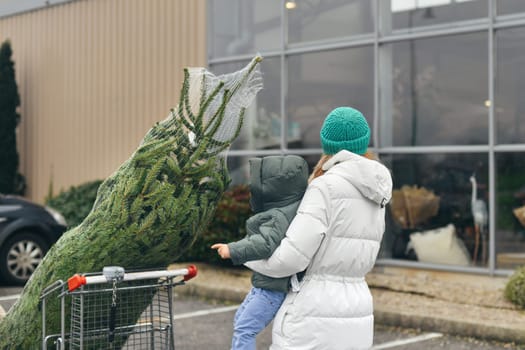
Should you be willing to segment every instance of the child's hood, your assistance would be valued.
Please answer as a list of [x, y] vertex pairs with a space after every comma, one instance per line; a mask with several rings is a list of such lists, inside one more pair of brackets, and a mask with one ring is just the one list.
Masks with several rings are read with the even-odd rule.
[[249, 160], [250, 168], [250, 186], [251, 196], [250, 203], [254, 212], [261, 212], [272, 208], [285, 206], [300, 200], [304, 194], [308, 183], [308, 166], [305, 160], [301, 157], [293, 155], [287, 155], [283, 156], [269, 156], [261, 158], [253, 158]]

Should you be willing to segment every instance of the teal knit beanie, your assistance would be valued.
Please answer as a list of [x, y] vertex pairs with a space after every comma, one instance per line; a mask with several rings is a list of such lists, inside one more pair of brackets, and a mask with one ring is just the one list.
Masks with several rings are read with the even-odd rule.
[[338, 107], [329, 113], [324, 122], [320, 132], [321, 145], [324, 153], [328, 155], [332, 155], [337, 153], [342, 150], [346, 150], [361, 155], [365, 154], [367, 150], [370, 138], [370, 129], [367, 122], [362, 113], [355, 109], [350, 107]]

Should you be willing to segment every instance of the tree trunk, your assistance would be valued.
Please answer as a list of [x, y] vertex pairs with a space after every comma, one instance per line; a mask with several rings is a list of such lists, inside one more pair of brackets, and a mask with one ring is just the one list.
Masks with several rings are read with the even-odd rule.
[[[19, 300], [0, 323], [0, 349], [39, 349], [42, 340], [41, 315], [39, 308], [39, 298], [43, 289], [58, 280], [65, 281], [75, 273], [102, 271], [103, 266], [116, 265], [128, 269], [157, 267], [164, 268], [179, 257], [206, 227], [215, 211], [216, 204], [230, 181], [223, 154], [240, 132], [244, 111], [261, 87], [260, 73], [257, 68], [261, 58], [256, 56], [243, 70], [217, 78], [203, 68], [185, 69], [185, 78], [178, 107], [170, 113], [169, 117], [156, 125], [147, 133], [138, 149], [116, 172], [101, 184], [92, 211], [80, 225], [66, 232], [50, 250], [27, 283]], [[46, 334], [60, 333], [60, 318], [58, 298], [51, 298], [46, 304]]]

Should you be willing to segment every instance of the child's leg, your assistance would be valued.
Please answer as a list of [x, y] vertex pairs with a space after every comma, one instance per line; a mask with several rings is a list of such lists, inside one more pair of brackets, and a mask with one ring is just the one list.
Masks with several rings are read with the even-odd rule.
[[245, 297], [243, 301], [237, 310], [234, 317], [234, 321], [233, 323], [234, 327], [232, 339], [232, 349], [236, 349], [235, 344], [237, 344], [241, 342], [239, 339], [241, 335], [241, 333], [236, 330], [239, 319], [243, 318], [243, 314], [253, 298], [255, 297], [255, 294], [254, 287], [252, 287], [249, 292]]
[[[238, 320], [241, 316], [245, 310], [247, 305], [249, 304], [251, 299], [253, 298], [255, 294], [254, 293], [253, 288], [252, 288], [245, 297], [243, 301], [237, 310], [234, 317], [234, 327], [236, 323], [237, 325]], [[234, 336], [235, 338], [235, 334], [234, 332]]]
[[232, 342], [232, 350], [254, 350], [256, 347], [256, 337], [272, 320], [284, 300], [287, 293], [271, 291], [253, 287], [250, 292], [246, 297], [235, 316], [234, 323], [234, 330]]

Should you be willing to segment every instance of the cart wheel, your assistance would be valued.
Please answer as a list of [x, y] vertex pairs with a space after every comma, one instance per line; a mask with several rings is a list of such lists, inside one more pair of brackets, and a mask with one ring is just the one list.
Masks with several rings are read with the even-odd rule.
[[25, 284], [38, 265], [42, 260], [49, 248], [47, 242], [39, 236], [30, 232], [17, 232], [2, 244], [0, 251], [0, 275], [5, 282], [12, 284], [21, 285]]

